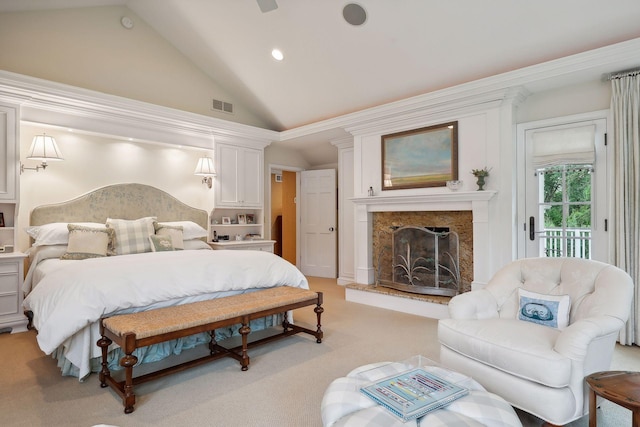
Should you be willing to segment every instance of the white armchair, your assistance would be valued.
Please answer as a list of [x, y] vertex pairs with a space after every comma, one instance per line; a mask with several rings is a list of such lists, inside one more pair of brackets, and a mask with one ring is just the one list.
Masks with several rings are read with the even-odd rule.
[[[633, 287], [632, 279], [621, 269], [601, 262], [572, 258], [530, 258], [515, 261], [498, 271], [484, 288], [455, 296], [449, 303], [450, 319], [439, 320], [438, 331], [441, 364], [473, 377], [488, 390], [502, 397], [514, 406], [534, 415], [551, 424], [563, 425], [588, 414], [588, 390], [584, 377], [595, 372], [609, 369], [618, 333], [630, 315]], [[529, 291], [549, 295], [570, 295], [569, 325], [563, 330], [519, 319], [521, 309], [519, 288]], [[548, 319], [545, 309], [535, 304], [524, 307], [533, 318]]]

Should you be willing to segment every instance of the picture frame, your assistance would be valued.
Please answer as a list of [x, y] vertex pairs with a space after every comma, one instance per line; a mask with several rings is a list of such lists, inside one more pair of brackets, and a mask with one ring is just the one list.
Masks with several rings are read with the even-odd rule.
[[417, 129], [385, 135], [381, 136], [382, 158], [382, 190], [390, 190], [446, 186], [446, 182], [452, 180], [458, 180], [458, 122], [455, 121]]
[[225, 225], [229, 225], [231, 224], [231, 220], [230, 217], [222, 217], [222, 224]]
[[246, 214], [246, 223], [249, 224], [255, 224], [255, 215], [253, 214]]
[[4, 215], [1, 211], [0, 214], [0, 227], [5, 227]]
[[238, 214], [237, 218], [238, 222], [238, 224], [246, 224], [246, 215], [244, 214]]

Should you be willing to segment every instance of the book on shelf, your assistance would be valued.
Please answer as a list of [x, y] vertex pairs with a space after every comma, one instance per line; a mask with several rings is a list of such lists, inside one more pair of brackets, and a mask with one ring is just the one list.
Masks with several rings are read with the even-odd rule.
[[470, 390], [423, 369], [416, 368], [371, 384], [360, 389], [363, 393], [404, 421], [408, 421], [422, 416], [432, 411], [440, 408], [467, 394]]

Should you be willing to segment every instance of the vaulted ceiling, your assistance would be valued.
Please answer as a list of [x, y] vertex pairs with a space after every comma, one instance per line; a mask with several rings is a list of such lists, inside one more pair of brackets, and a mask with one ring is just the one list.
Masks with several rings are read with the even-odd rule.
[[[275, 0], [276, 9], [264, 13], [259, 6], [271, 1], [264, 0], [0, 0], [0, 11], [112, 5], [126, 5], [208, 75], [224, 87], [245, 105], [249, 105], [274, 130], [283, 131], [375, 106], [640, 37], [640, 0], [482, 0], [355, 0]], [[343, 17], [343, 8], [352, 2], [362, 6], [367, 13], [363, 25], [351, 25]], [[272, 48], [280, 48], [284, 54], [282, 62], [271, 58]]]

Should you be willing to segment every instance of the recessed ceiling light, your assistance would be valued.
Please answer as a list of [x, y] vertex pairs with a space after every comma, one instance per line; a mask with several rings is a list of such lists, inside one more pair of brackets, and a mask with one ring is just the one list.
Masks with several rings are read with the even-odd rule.
[[271, 53], [272, 57], [278, 61], [282, 61], [284, 57], [283, 52], [278, 49], [273, 49]]

